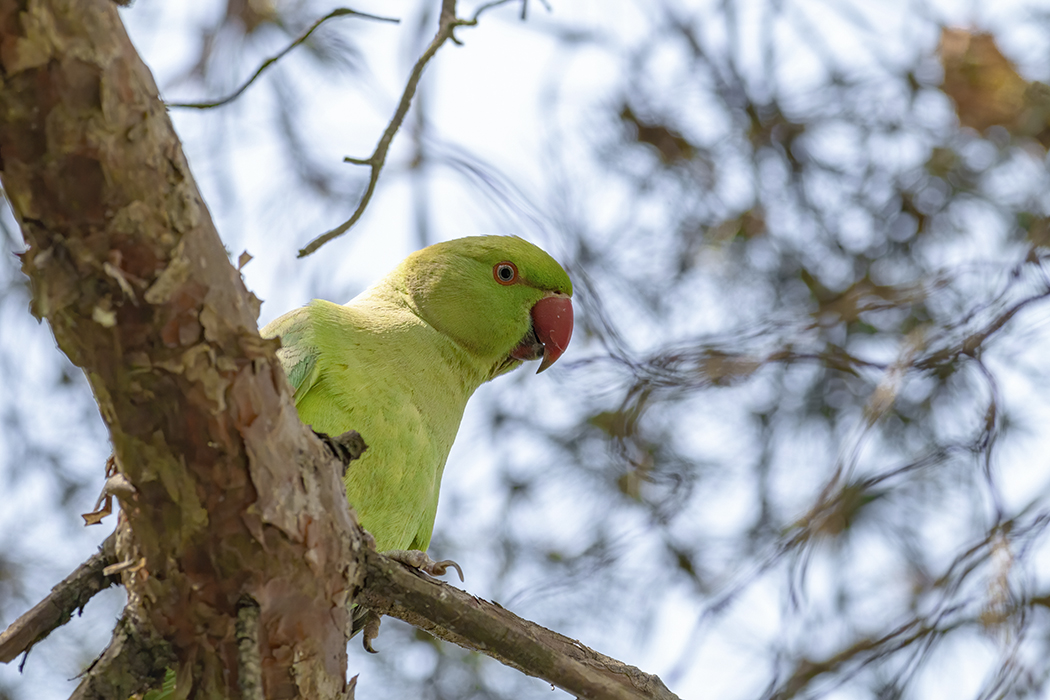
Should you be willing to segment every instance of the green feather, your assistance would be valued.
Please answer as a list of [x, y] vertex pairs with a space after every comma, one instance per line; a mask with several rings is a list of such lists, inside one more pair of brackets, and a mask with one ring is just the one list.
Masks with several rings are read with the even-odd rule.
[[[344, 306], [317, 300], [274, 321], [261, 331], [267, 336], [281, 336], [282, 346], [278, 353], [292, 384], [300, 418], [318, 431], [334, 435], [357, 429], [369, 447], [362, 458], [350, 465], [345, 481], [347, 495], [363, 526], [375, 537], [378, 549], [426, 549], [430, 542], [443, 470], [468, 398], [483, 383], [522, 364], [509, 355], [531, 331], [531, 307], [550, 293], [572, 295], [572, 285], [565, 271], [547, 253], [517, 237], [489, 236], [459, 239], [430, 246], [409, 256], [391, 273]], [[519, 273], [518, 284], [501, 285], [492, 271], [501, 262], [513, 262]]]

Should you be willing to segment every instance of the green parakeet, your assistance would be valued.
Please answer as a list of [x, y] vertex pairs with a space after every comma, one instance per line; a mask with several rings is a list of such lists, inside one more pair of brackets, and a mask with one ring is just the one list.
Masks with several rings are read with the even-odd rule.
[[[543, 358], [538, 371], [548, 368], [566, 349], [573, 329], [572, 285], [564, 269], [544, 251], [518, 237], [486, 236], [459, 239], [433, 245], [412, 254], [389, 274], [343, 306], [319, 299], [280, 317], [261, 330], [263, 336], [282, 338], [278, 355], [294, 389], [295, 402], [302, 422], [332, 436], [356, 429], [369, 447], [361, 458], [351, 463], [344, 478], [347, 496], [362, 526], [373, 535], [378, 549], [432, 573], [442, 573], [445, 563], [408, 555], [425, 553], [431, 538], [443, 470], [468, 399], [481, 384], [518, 367], [525, 361]], [[151, 700], [159, 700], [173, 696], [176, 676], [169, 669], [162, 688], [146, 695]], [[354, 622], [355, 633], [363, 626], [368, 612], [358, 609]], [[371, 651], [370, 636], [366, 627], [365, 648]]]
[[335, 435], [356, 429], [369, 447], [361, 459], [351, 464], [345, 476], [346, 494], [363, 527], [373, 535], [378, 550], [426, 550], [431, 539], [443, 470], [467, 401], [480, 385], [519, 366], [523, 361], [543, 358], [538, 371], [546, 369], [564, 352], [573, 331], [572, 284], [564, 269], [543, 250], [515, 236], [480, 236], [439, 243], [413, 253], [393, 271], [343, 306], [318, 299], [271, 322], [261, 332], [266, 336], [280, 336], [283, 347], [277, 352], [295, 391], [294, 398], [301, 420], [317, 431]]

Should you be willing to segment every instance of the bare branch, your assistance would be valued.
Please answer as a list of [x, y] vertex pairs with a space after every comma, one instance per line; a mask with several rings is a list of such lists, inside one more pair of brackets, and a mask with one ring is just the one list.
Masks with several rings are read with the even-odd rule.
[[953, 346], [938, 351], [916, 362], [915, 367], [922, 370], [929, 369], [954, 360], [961, 355], [975, 356], [990, 337], [997, 333], [1018, 313], [1031, 304], [1050, 297], [1050, 288], [1019, 301], [1001, 313], [993, 319], [983, 328], [975, 332]]
[[[799, 661], [791, 676], [784, 681], [777, 690], [768, 696], [776, 700], [785, 700], [796, 696], [818, 676], [842, 671], [847, 666], [863, 667], [891, 653], [940, 635], [971, 621], [956, 621], [946, 624], [939, 624], [939, 620], [928, 622], [918, 617], [897, 627], [882, 637], [861, 639], [824, 660], [814, 661], [803, 659]], [[941, 613], [938, 618], [945, 617], [956, 610], [950, 609]]]
[[426, 579], [369, 548], [365, 556], [365, 585], [357, 600], [375, 612], [401, 619], [440, 638], [491, 657], [528, 675], [543, 679], [579, 697], [594, 700], [636, 700], [649, 699], [672, 700], [676, 699], [659, 678], [594, 651], [573, 640], [517, 616], [496, 604], [482, 600], [442, 582]]
[[491, 0], [493, 1], [481, 5], [477, 8], [472, 18], [473, 22], [477, 20], [481, 14], [488, 10], [513, 2], [521, 2], [522, 6], [522, 19], [525, 18], [527, 7], [527, 0]]
[[115, 535], [111, 534], [101, 545], [99, 551], [53, 588], [48, 596], [19, 618], [0, 634], [0, 662], [8, 663], [22, 653], [29, 651], [34, 644], [47, 637], [50, 632], [68, 622], [75, 611], [81, 610], [94, 595], [118, 582], [116, 578], [103, 573], [104, 569], [115, 561]]
[[343, 161], [355, 164], [369, 166], [370, 172], [368, 184], [356, 209], [348, 220], [331, 230], [314, 239], [298, 252], [298, 257], [304, 257], [311, 254], [328, 242], [344, 234], [359, 220], [373, 195], [391, 143], [406, 116], [424, 70], [429, 62], [444, 43], [450, 39], [455, 43], [459, 43], [453, 33], [459, 26], [473, 26], [477, 24], [477, 14], [470, 20], [457, 19], [455, 8], [455, 0], [443, 0], [438, 31], [430, 44], [414, 65], [407, 82], [400, 101], [390, 122], [380, 138], [372, 155], [364, 159], [346, 157]]
[[251, 77], [231, 94], [218, 100], [206, 102], [169, 102], [165, 104], [170, 108], [207, 109], [223, 106], [238, 98], [267, 69], [282, 58], [292, 50], [303, 43], [327, 20], [338, 17], [353, 16], [382, 22], [399, 23], [400, 19], [379, 16], [367, 13], [360, 12], [346, 8], [337, 8], [315, 22], [302, 34], [284, 49], [263, 62]]

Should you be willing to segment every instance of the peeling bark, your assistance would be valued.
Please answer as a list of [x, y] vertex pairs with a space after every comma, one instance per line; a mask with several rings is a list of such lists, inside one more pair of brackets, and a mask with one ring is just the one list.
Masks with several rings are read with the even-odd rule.
[[177, 660], [179, 680], [192, 684], [192, 697], [237, 696], [237, 603], [245, 594], [259, 603], [260, 655], [267, 698], [336, 697], [345, 691], [348, 603], [360, 582], [355, 559], [361, 544], [338, 479], [340, 466], [299, 421], [275, 353], [276, 343], [259, 338], [256, 322], [259, 305], [228, 260], [196, 187], [153, 80], [130, 43], [112, 2], [105, 0], [0, 0], [0, 177], [28, 246], [22, 266], [32, 283], [32, 313], [48, 321], [61, 350], [86, 373], [113, 442], [118, 468], [136, 492], [122, 501], [126, 536], [118, 538], [117, 557], [135, 563], [120, 574], [129, 594], [126, 623], [167, 640]]

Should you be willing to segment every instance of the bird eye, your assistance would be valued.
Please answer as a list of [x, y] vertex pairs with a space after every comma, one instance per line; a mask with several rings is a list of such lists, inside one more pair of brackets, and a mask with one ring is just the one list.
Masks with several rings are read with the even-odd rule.
[[518, 275], [518, 271], [515, 265], [509, 261], [505, 261], [495, 265], [493, 269], [493, 275], [496, 281], [504, 285], [510, 285], [517, 281]]

